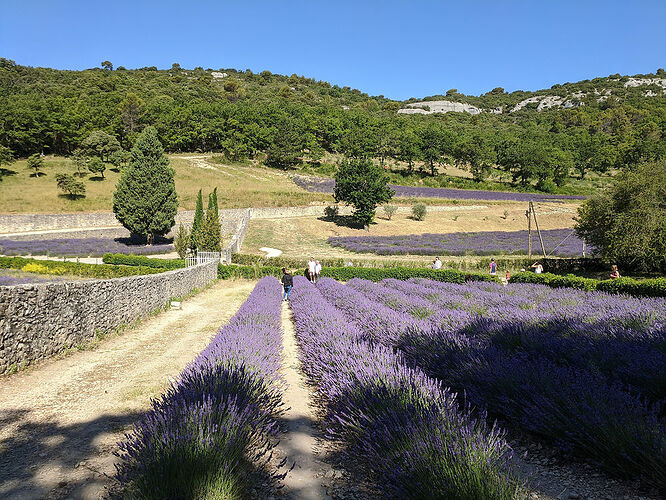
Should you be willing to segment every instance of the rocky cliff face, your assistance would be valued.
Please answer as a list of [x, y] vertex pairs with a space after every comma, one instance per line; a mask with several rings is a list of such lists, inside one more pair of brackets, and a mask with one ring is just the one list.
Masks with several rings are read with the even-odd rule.
[[[590, 95], [595, 96], [598, 102], [605, 100], [612, 94], [611, 89], [596, 89], [592, 92], [573, 92], [562, 95], [550, 95], [543, 93], [524, 99], [507, 109], [500, 107], [492, 109], [485, 109], [466, 103], [444, 100], [420, 101], [407, 104], [397, 112], [403, 114], [426, 114], [456, 112], [463, 112], [475, 115], [486, 112], [496, 114], [517, 112], [531, 105], [536, 105], [536, 110], [541, 111], [549, 109], [567, 109], [585, 105], [584, 100]], [[630, 77], [622, 84], [626, 88], [635, 88], [645, 86], [653, 87], [642, 92], [644, 97], [655, 97], [666, 94], [666, 78], [638, 78]], [[618, 82], [623, 80], [611, 80]]]

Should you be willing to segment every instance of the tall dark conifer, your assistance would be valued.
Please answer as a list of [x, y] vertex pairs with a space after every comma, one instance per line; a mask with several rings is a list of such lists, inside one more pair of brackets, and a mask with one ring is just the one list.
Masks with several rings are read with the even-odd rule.
[[169, 159], [165, 154], [154, 127], [147, 127], [138, 138], [132, 151], [129, 166], [122, 173], [113, 196], [113, 209], [117, 219], [134, 235], [140, 235], [151, 245], [155, 236], [167, 234], [175, 224], [178, 202], [174, 179], [174, 170], [169, 167]]

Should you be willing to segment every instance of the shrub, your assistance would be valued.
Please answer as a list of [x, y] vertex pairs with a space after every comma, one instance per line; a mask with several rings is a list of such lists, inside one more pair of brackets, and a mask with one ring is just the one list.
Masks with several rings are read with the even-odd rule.
[[427, 211], [427, 207], [423, 204], [419, 203], [413, 205], [412, 210], [412, 214], [414, 219], [419, 221], [423, 221], [425, 219]]
[[189, 249], [190, 241], [190, 236], [186, 228], [180, 223], [178, 231], [174, 239], [174, 246], [176, 251], [181, 259], [184, 259]]
[[339, 207], [337, 206], [326, 206], [324, 210], [325, 217], [329, 219], [333, 219], [339, 215]]
[[33, 269], [40, 269], [40, 274], [67, 274], [80, 277], [105, 279], [150, 274], [155, 274], [168, 270], [164, 268], [151, 268], [143, 266], [138, 266], [134, 267], [126, 266], [91, 264], [86, 264], [82, 263], [32, 259], [19, 257], [0, 257], [0, 268], [16, 269], [21, 270], [29, 264], [41, 266], [47, 269], [43, 272], [42, 267], [36, 267]]
[[71, 198], [84, 197], [86, 192], [85, 183], [75, 178], [74, 175], [59, 173], [61, 174], [56, 174], [56, 179], [57, 187]]
[[139, 266], [163, 270], [171, 270], [185, 267], [185, 263], [183, 259], [156, 259], [138, 255], [114, 254], [107, 253], [103, 256], [102, 260], [105, 264], [109, 264], [127, 266]]
[[541, 284], [553, 287], [569, 287], [589, 291], [595, 290], [618, 294], [622, 293], [639, 297], [666, 297], [666, 278], [659, 278], [640, 280], [629, 278], [622, 278], [614, 280], [598, 280], [580, 277], [570, 274], [564, 276], [547, 273], [538, 274], [529, 272], [523, 273], [516, 273], [508, 280], [512, 283], [532, 283]]
[[391, 220], [393, 215], [397, 212], [397, 207], [393, 205], [384, 205], [383, 207], [383, 211], [388, 220]]

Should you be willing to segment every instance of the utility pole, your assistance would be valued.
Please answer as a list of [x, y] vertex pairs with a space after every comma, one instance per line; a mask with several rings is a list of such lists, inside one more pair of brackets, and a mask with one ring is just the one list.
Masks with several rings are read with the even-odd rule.
[[531, 213], [532, 205], [531, 207], [531, 202], [530, 200], [528, 207], [528, 209], [525, 214], [528, 220], [528, 259], [531, 260], [532, 256], [532, 252], [531, 231]]
[[533, 202], [531, 200], [530, 203], [530, 207], [534, 217], [535, 224], [538, 234], [542, 250], [543, 256], [545, 259], [546, 257], [546, 253], [545, 248], [540, 230], [537, 219], [536, 212], [533, 206]]

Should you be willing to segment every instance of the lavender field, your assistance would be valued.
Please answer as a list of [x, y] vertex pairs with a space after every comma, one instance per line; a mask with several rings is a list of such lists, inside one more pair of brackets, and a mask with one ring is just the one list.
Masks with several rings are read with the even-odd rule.
[[[501, 431], [483, 424], [497, 419], [559, 450], [563, 458], [572, 454], [601, 466], [611, 475], [639, 480], [648, 488], [666, 492], [666, 425], [664, 418], [666, 395], [666, 299], [643, 299], [535, 285], [499, 285], [491, 283], [452, 284], [419, 279], [405, 281], [389, 280], [377, 283], [354, 278], [345, 285], [324, 277], [316, 286], [298, 277], [291, 299], [296, 329], [302, 348], [305, 370], [319, 391], [326, 408], [328, 433], [345, 445], [345, 452], [378, 480], [388, 495], [404, 497], [445, 497], [468, 498], [509, 498], [513, 475], [506, 459], [510, 454]], [[464, 463], [471, 456], [478, 457], [478, 462]], [[470, 404], [471, 412], [460, 410]], [[458, 393], [457, 398], [445, 386]]]
[[248, 480], [254, 468], [266, 467], [266, 458], [273, 445], [270, 438], [278, 432], [277, 418], [282, 410], [281, 392], [283, 383], [279, 373], [281, 361], [281, 288], [277, 278], [267, 277], [260, 280], [249, 297], [228, 324], [221, 328], [208, 347], [204, 349], [160, 398], [152, 402], [152, 409], [143, 416], [120, 446], [117, 476], [127, 498], [249, 498], [252, 485]]
[[[487, 232], [468, 232], [433, 234], [386, 236], [360, 236], [330, 237], [327, 242], [335, 247], [339, 247], [358, 253], [372, 253], [380, 255], [483, 255], [528, 254], [528, 231], [489, 231]], [[582, 256], [583, 241], [574, 234], [571, 229], [541, 230], [546, 252], [550, 255], [569, 257]], [[540, 245], [537, 234], [533, 233], [532, 248], [535, 253], [540, 253]], [[594, 253], [592, 248], [587, 246], [586, 256]]]
[[[389, 185], [395, 192], [395, 196], [402, 197], [436, 198], [460, 200], [514, 201], [535, 201], [544, 202], [549, 201], [578, 200], [585, 199], [585, 196], [569, 195], [553, 195], [538, 193], [529, 193], [494, 191], [472, 190], [407, 186], [397, 185]], [[331, 178], [310, 177], [297, 175], [292, 178], [298, 186], [310, 192], [333, 193], [335, 188], [335, 180]]]
[[16, 240], [0, 238], [0, 254], [9, 256], [30, 255], [44, 255], [64, 257], [99, 257], [106, 253], [116, 253], [146, 255], [174, 252], [173, 244], [167, 241], [154, 244], [149, 246], [132, 242], [129, 238], [109, 238], [87, 238]]

